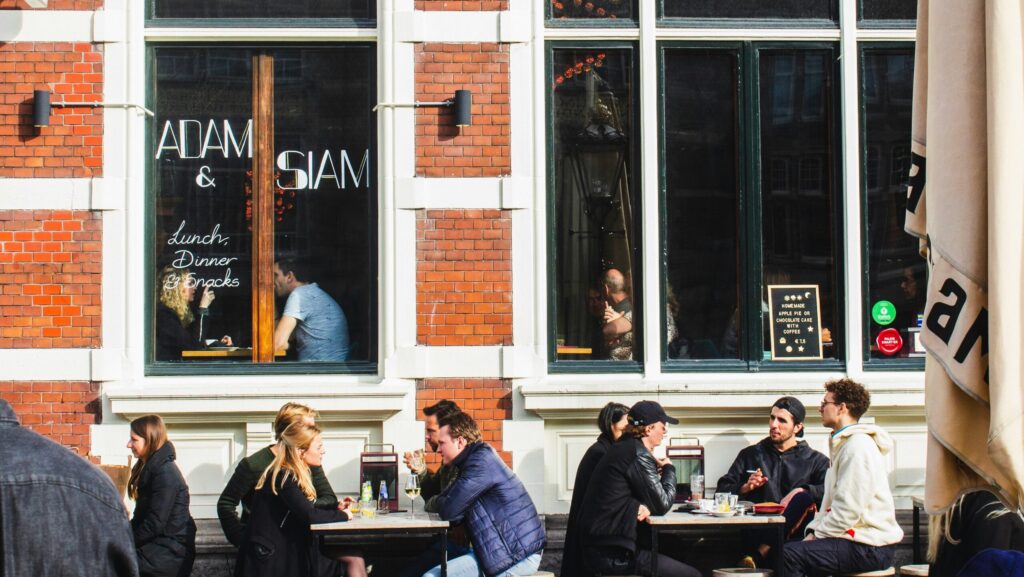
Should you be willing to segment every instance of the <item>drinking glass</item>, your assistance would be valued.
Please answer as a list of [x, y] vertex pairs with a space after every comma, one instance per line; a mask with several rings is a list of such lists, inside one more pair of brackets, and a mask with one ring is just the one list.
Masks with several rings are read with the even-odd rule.
[[715, 510], [719, 512], [726, 512], [730, 511], [730, 498], [729, 500], [730, 494], [728, 493], [715, 493]]
[[411, 506], [411, 515], [415, 517], [415, 500], [420, 494], [421, 489], [418, 480], [418, 476], [412, 473], [408, 478], [405, 488], [405, 494], [409, 497]]
[[738, 495], [729, 493], [728, 503], [729, 509], [727, 510], [734, 511], [737, 509], [738, 503]]
[[704, 475], [693, 475], [690, 480], [691, 492], [691, 501], [699, 502], [704, 497]]
[[360, 510], [362, 518], [367, 519], [371, 519], [375, 517], [376, 511], [376, 505], [373, 501], [369, 500], [360, 500]]
[[418, 449], [413, 452], [410, 461], [410, 467], [414, 473], [418, 472], [422, 472], [425, 468], [425, 460], [424, 453], [422, 449]]

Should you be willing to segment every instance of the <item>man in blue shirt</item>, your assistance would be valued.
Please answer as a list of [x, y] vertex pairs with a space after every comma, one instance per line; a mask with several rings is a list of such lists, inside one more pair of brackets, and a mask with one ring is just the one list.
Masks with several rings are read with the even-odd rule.
[[308, 282], [308, 273], [305, 267], [292, 259], [280, 259], [274, 266], [274, 283], [276, 295], [287, 298], [284, 310], [275, 330], [274, 341], [276, 350], [288, 350], [293, 335], [299, 361], [346, 361], [349, 354], [349, 334], [346, 316], [336, 301], [316, 284]]

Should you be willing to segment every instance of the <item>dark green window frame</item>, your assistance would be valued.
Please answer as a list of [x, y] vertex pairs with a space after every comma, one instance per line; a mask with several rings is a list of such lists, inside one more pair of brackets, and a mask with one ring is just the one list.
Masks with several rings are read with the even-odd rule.
[[[552, 374], [590, 374], [641, 373], [643, 369], [642, 351], [646, 345], [643, 334], [645, 320], [640, 307], [633, 309], [641, 313], [634, 316], [633, 326], [635, 347], [639, 352], [632, 361], [598, 360], [575, 361], [571, 360], [556, 361], [557, 309], [557, 299], [548, 297], [548, 344], [547, 348], [548, 372]], [[545, 103], [547, 182], [547, 248], [548, 260], [547, 281], [550, 294], [557, 283], [557, 233], [554, 158], [554, 138], [553, 91], [548, 90]], [[630, 49], [633, 55], [633, 82], [639, 98], [640, 74], [640, 60], [638, 43], [629, 41], [546, 41], [545, 46], [545, 71], [553, 71], [553, 54], [555, 49]], [[643, 273], [642, 258], [637, 258], [634, 265], [633, 282], [633, 294], [643, 294]], [[638, 101], [633, 108], [632, 122], [640, 135], [640, 105]], [[630, 159], [632, 166], [639, 167], [640, 157], [640, 145], [633, 147]], [[643, 190], [640, 171], [634, 170], [635, 190]], [[642, 240], [642, 220], [637, 217], [635, 237]], [[637, 201], [637, 214], [642, 214], [643, 196], [639, 195]], [[546, 83], [552, 79], [545, 78]]]
[[[587, 18], [573, 18], [561, 19], [553, 17], [553, 0], [543, 0], [545, 4], [545, 26], [549, 28], [587, 28], [591, 29], [602, 28], [625, 29], [637, 29], [640, 21], [636, 18], [631, 19]], [[641, 0], [621, 0], [625, 2], [630, 2], [633, 6], [633, 12], [638, 15], [639, 4]], [[574, 0], [563, 0], [568, 3]]]
[[912, 30], [916, 28], [916, 19], [891, 20], [873, 19], [868, 19], [864, 17], [864, 0], [855, 0], [857, 3], [857, 27], [860, 29], [889, 30], [908, 29]]
[[656, 0], [656, 11], [657, 26], [664, 28], [699, 28], [704, 29], [713, 28], [758, 29], [772, 28], [785, 29], [839, 29], [839, 13], [841, 9], [841, 2], [850, 0], [831, 0], [837, 16], [835, 21], [826, 19], [808, 18], [797, 19], [771, 18], [691, 18], [665, 17], [664, 0]]
[[[659, 195], [661, 235], [660, 244], [661, 256], [660, 284], [663, 288], [667, 280], [666, 188], [665, 113], [665, 51], [669, 49], [731, 49], [738, 52], [739, 80], [737, 90], [739, 134], [740, 142], [737, 149], [744, 156], [739, 163], [740, 228], [740, 292], [743, 296], [741, 359], [668, 359], [667, 326], [663, 319], [660, 329], [662, 370], [668, 373], [695, 372], [767, 372], [774, 371], [799, 372], [841, 370], [845, 368], [844, 358], [846, 341], [844, 310], [839, 304], [845, 301], [843, 244], [842, 179], [841, 163], [842, 153], [840, 118], [841, 77], [838, 59], [839, 46], [832, 42], [775, 42], [769, 41], [713, 42], [663, 41], [658, 43]], [[749, 303], [761, 304], [763, 279], [761, 188], [759, 55], [762, 50], [795, 49], [825, 49], [832, 53], [834, 86], [828, 112], [833, 118], [830, 137], [834, 147], [831, 170], [833, 187], [838, 201], [832, 216], [836, 247], [834, 257], [836, 305], [834, 335], [842, 335], [841, 347], [837, 347], [834, 358], [814, 361], [782, 362], [763, 359], [762, 314], [760, 307]], [[666, 295], [662, 288], [659, 310], [666, 311]]]
[[[925, 367], [925, 357], [905, 358], [872, 358], [870, 350], [871, 316], [870, 256], [871, 240], [869, 235], [868, 168], [868, 148], [866, 135], [866, 108], [863, 100], [865, 52], [869, 50], [890, 49], [914, 51], [914, 42], [859, 42], [858, 47], [858, 128], [861, 136], [860, 149], [861, 156], [860, 167], [860, 185], [862, 253], [862, 267], [861, 274], [863, 290], [861, 291], [862, 303], [861, 323], [862, 327], [862, 356], [865, 370], [876, 371], [923, 371]], [[911, 135], [907, 133], [907, 141], [909, 145]]]
[[161, 18], [155, 17], [155, 0], [145, 0], [145, 27], [150, 28], [309, 28], [377, 28], [377, 18], [224, 18]]

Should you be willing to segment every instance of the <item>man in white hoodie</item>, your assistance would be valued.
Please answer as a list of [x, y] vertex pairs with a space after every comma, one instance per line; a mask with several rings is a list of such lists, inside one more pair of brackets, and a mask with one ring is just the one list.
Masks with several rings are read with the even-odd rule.
[[858, 423], [870, 405], [870, 396], [864, 386], [849, 379], [841, 379], [825, 383], [826, 394], [819, 408], [823, 423], [833, 431], [830, 439], [831, 467], [826, 474], [822, 508], [807, 528], [804, 540], [787, 543], [783, 550], [788, 577], [828, 575], [884, 569], [892, 565], [895, 545], [903, 539], [903, 532], [896, 521], [894, 503], [888, 482], [885, 455], [894, 447], [891, 438], [885, 431], [874, 425]]

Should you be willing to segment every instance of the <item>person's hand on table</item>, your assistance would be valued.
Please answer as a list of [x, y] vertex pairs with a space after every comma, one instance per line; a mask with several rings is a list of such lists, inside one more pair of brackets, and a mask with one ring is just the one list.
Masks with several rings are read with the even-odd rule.
[[218, 341], [225, 346], [233, 346], [233, 342], [232, 338], [228, 335], [225, 335]]
[[781, 507], [786, 508], [794, 497], [798, 494], [806, 490], [803, 488], [796, 488], [791, 491], [781, 500], [780, 505]]
[[739, 494], [742, 495], [750, 492], [759, 488], [768, 482], [768, 478], [762, 472], [760, 468], [757, 468], [750, 476], [747, 482], [742, 485], [739, 489]]
[[642, 522], [646, 520], [650, 517], [651, 513], [649, 509], [645, 505], [641, 504], [638, 509], [637, 518], [638, 522]]
[[340, 500], [338, 504], [338, 509], [344, 511], [348, 511], [352, 505], [355, 501], [352, 497], [347, 496]]

